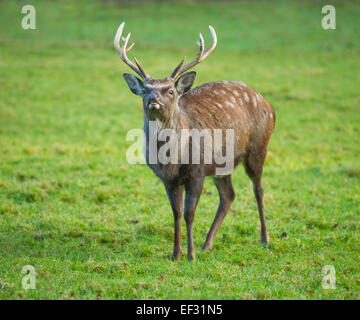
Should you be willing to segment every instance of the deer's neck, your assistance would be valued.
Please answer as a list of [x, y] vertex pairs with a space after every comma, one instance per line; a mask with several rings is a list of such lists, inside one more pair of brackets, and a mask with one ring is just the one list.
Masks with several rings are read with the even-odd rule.
[[[145, 116], [144, 122], [145, 144], [145, 155], [147, 163], [157, 176], [161, 178], [164, 183], [177, 180], [179, 175], [180, 164], [172, 164], [172, 162], [165, 164], [161, 163], [158, 157], [161, 148], [167, 143], [169, 150], [173, 150], [173, 143], [176, 143], [178, 159], [181, 157], [179, 145], [179, 139], [181, 139], [181, 129], [188, 128], [188, 121], [185, 115], [177, 108], [168, 119], [158, 119], [150, 120]], [[170, 141], [162, 135], [165, 132], [166, 137], [169, 134]], [[157, 154], [154, 158], [154, 149]], [[170, 132], [166, 131], [170, 129]], [[155, 159], [155, 162], [152, 161]]]
[[[179, 133], [181, 129], [189, 128], [188, 127], [188, 121], [184, 114], [183, 113], [177, 105], [173, 110], [170, 115], [169, 115], [165, 118], [148, 119], [146, 115], [144, 117], [144, 128], [148, 128], [149, 126], [149, 122], [152, 121], [156, 122], [157, 127], [157, 131], [159, 131], [165, 129], [170, 129], [174, 130]], [[147, 131], [146, 129], [145, 132]]]

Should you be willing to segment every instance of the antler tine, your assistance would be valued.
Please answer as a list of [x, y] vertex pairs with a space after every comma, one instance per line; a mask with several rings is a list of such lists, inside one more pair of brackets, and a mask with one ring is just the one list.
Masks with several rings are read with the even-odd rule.
[[186, 65], [181, 68], [182, 63], [183, 65], [184, 60], [177, 66], [173, 72], [170, 77], [174, 79], [178, 77], [180, 75], [193, 67], [208, 57], [213, 50], [215, 49], [217, 42], [217, 37], [214, 29], [210, 24], [209, 27], [212, 39], [212, 44], [209, 49], [205, 50], [204, 49], [204, 40], [202, 35], [200, 32], [200, 41], [196, 43], [199, 45], [199, 52], [195, 59]]
[[127, 47], [128, 41], [131, 35], [131, 33], [127, 33], [129, 34], [125, 37], [121, 37], [122, 41], [122, 46], [124, 49], [124, 50], [128, 51], [126, 47]]
[[[135, 44], [136, 43], [132, 43], [128, 49], [127, 46], [131, 33], [129, 33], [126, 37], [122, 37], [123, 27], [124, 29], [125, 22], [122, 22], [119, 27], [116, 33], [114, 40], [114, 46], [120, 57], [126, 64], [138, 74], [141, 78], [145, 79], [150, 77], [144, 70], [136, 59], [135, 60], [136, 65], [133, 64], [128, 58], [126, 54], [132, 49]], [[120, 45], [120, 40], [122, 43], [121, 47]]]
[[201, 41], [196, 43], [199, 45], [199, 53], [197, 57], [201, 57], [203, 55], [204, 51], [204, 40], [202, 35], [201, 33], [199, 34], [200, 40]]
[[126, 52], [128, 52], [134, 47], [135, 43], [134, 41], [129, 47], [129, 48], [126, 49]]
[[201, 60], [201, 61], [205, 59], [215, 48], [217, 44], [217, 38], [214, 28], [210, 25], [209, 24], [210, 34], [211, 32], [212, 42], [213, 40], [211, 47], [205, 51], [205, 53], [202, 59]]
[[186, 58], [186, 56], [184, 56], [184, 57], [180, 63], [179, 63], [170, 76], [171, 78], [175, 78], [178, 76], [176, 76], [178, 72], [183, 64]]
[[[134, 62], [135, 60], [136, 65], [140, 71], [141, 73], [145, 75], [145, 78], [149, 78], [149, 74], [148, 76], [145, 71], [140, 64], [136, 58], [135, 56], [134, 58]], [[131, 49], [130, 47], [129, 51]]]

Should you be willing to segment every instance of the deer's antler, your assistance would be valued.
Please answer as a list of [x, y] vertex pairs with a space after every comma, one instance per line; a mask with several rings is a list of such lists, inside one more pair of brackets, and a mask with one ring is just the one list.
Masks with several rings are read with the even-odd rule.
[[[126, 54], [132, 49], [135, 44], [136, 43], [132, 43], [128, 49], [127, 47], [128, 43], [131, 33], [128, 34], [125, 38], [121, 37], [125, 23], [126, 22], [122, 22], [119, 27], [116, 33], [114, 40], [114, 46], [120, 57], [126, 64], [138, 74], [141, 78], [145, 79], [150, 77], [144, 70], [135, 57], [134, 58], [136, 65], [133, 64], [129, 59]], [[120, 47], [120, 44], [120, 40], [122, 40], [122, 43]]]
[[201, 33], [199, 34], [200, 38], [200, 41], [196, 43], [199, 45], [199, 52], [195, 59], [186, 65], [182, 66], [184, 62], [185, 58], [185, 56], [183, 59], [180, 63], [174, 70], [170, 76], [171, 78], [175, 79], [180, 75], [193, 67], [208, 57], [213, 50], [215, 49], [217, 42], [217, 37], [215, 31], [213, 27], [209, 25], [209, 27], [211, 35], [213, 41], [211, 46], [208, 50], [204, 50], [204, 41], [203, 37]]

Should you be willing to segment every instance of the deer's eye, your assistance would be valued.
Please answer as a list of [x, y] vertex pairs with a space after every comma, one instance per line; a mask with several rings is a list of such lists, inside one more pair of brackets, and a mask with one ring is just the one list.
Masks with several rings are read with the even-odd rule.
[[171, 89], [167, 92], [171, 95], [173, 95], [174, 91]]

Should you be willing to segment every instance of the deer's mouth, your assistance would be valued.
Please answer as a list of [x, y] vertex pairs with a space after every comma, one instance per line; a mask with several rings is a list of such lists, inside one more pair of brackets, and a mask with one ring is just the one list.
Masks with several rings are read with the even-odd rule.
[[150, 110], [159, 110], [162, 106], [162, 105], [156, 102], [152, 102], [148, 104], [149, 111]]

